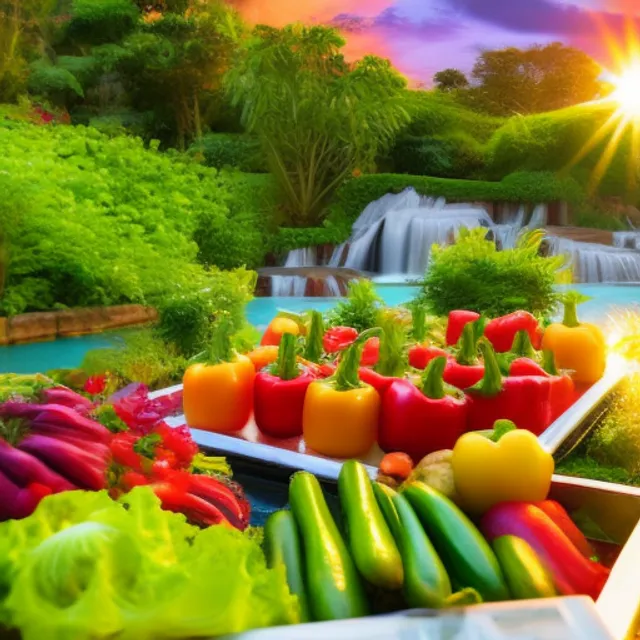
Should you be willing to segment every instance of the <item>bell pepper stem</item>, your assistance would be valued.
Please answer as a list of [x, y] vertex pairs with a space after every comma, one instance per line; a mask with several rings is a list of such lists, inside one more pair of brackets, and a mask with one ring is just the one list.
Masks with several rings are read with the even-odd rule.
[[543, 368], [549, 375], [556, 376], [560, 375], [559, 374], [556, 366], [554, 352], [546, 349], [543, 353]]
[[423, 394], [427, 397], [433, 399], [441, 399], [445, 397], [446, 393], [443, 378], [444, 371], [447, 361], [446, 357], [442, 356], [432, 360], [428, 365], [421, 377], [421, 389]]
[[474, 325], [476, 323], [469, 323], [465, 325], [458, 343], [458, 352], [456, 358], [458, 364], [469, 366], [475, 364], [477, 360], [477, 344], [476, 331]]
[[360, 387], [361, 385], [358, 372], [363, 349], [365, 343], [369, 338], [379, 336], [381, 332], [380, 328], [376, 327], [364, 331], [358, 337], [344, 352], [337, 367], [334, 377], [334, 384], [337, 391], [345, 391]]
[[278, 357], [272, 368], [272, 372], [282, 380], [292, 380], [298, 377], [300, 374], [296, 356], [296, 337], [290, 333], [286, 333], [282, 335], [280, 344], [278, 350]]
[[407, 355], [405, 350], [406, 336], [405, 330], [402, 325], [389, 316], [380, 321], [382, 333], [380, 340], [379, 357], [374, 369], [378, 374], [386, 376], [402, 377], [407, 369], [408, 365]]
[[309, 361], [315, 363], [319, 363], [323, 352], [323, 345], [322, 341], [324, 333], [324, 322], [321, 312], [315, 310], [311, 312], [311, 321], [309, 330], [307, 335], [304, 354], [304, 358]]
[[485, 369], [483, 379], [478, 383], [470, 388], [471, 390], [486, 396], [496, 396], [502, 389], [502, 377], [498, 361], [494, 350], [489, 342], [482, 340], [479, 345], [483, 356]]
[[519, 357], [524, 357], [534, 359], [536, 355], [536, 352], [531, 341], [529, 333], [525, 330], [521, 330], [516, 333], [511, 348], [511, 353]]
[[417, 304], [413, 307], [412, 314], [412, 337], [415, 342], [419, 344], [425, 340], [427, 331], [426, 320], [426, 309], [422, 306]]
[[227, 316], [223, 315], [220, 319], [215, 322], [213, 326], [211, 339], [207, 353], [207, 359], [210, 364], [217, 364], [225, 362], [229, 362], [233, 359], [232, 340], [231, 338], [232, 330], [231, 322]]
[[568, 327], [573, 328], [580, 325], [577, 314], [577, 306], [582, 303], [588, 301], [590, 298], [576, 291], [570, 291], [562, 295], [560, 299], [564, 306], [563, 324]]
[[505, 434], [517, 429], [516, 425], [512, 421], [504, 419], [495, 421], [493, 428], [493, 431], [489, 439], [494, 442], [498, 442]]

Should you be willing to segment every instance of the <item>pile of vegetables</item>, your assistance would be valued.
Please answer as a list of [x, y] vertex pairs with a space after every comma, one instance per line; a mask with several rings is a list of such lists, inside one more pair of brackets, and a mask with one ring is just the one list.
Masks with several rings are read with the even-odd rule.
[[[496, 443], [478, 434], [468, 434], [485, 440], [496, 456], [517, 450], [521, 437], [538, 456], [520, 476], [528, 480], [534, 470], [544, 482], [531, 489], [525, 479], [515, 487], [504, 484], [501, 495], [493, 493], [492, 500], [478, 500], [478, 488], [463, 489], [464, 499], [457, 503], [427, 483], [412, 479], [405, 481], [398, 491], [380, 482], [371, 482], [364, 465], [352, 459], [344, 463], [339, 476], [338, 489], [341, 519], [335, 520], [318, 480], [306, 471], [294, 474], [289, 485], [290, 510], [273, 512], [265, 526], [265, 546], [270, 566], [285, 564], [290, 591], [298, 596], [302, 620], [319, 621], [357, 617], [387, 610], [410, 608], [439, 608], [489, 602], [583, 594], [596, 599], [608, 577], [609, 569], [593, 559], [594, 550], [561, 506], [547, 497], [554, 465], [551, 456], [540, 449], [535, 437], [525, 430], [503, 429]], [[464, 452], [456, 450], [453, 455], [456, 479], [467, 463]], [[485, 461], [484, 470], [490, 469], [495, 461]]]
[[160, 501], [149, 488], [141, 486], [115, 501], [105, 492], [71, 491], [47, 497], [28, 518], [0, 523], [0, 627], [19, 629], [22, 640], [56, 639], [61, 640], [160, 640], [216, 637], [257, 627], [294, 623], [299, 620], [298, 604], [289, 592], [283, 567], [268, 568], [256, 536], [222, 526], [201, 529], [187, 523], [184, 516], [161, 510]]
[[[163, 420], [165, 416], [178, 410], [181, 403], [181, 393], [152, 401], [143, 385], [134, 385], [113, 396], [108, 403], [99, 404], [69, 389], [58, 386], [43, 376], [16, 376], [9, 374], [0, 376], [0, 385], [7, 399], [0, 406], [0, 520], [28, 517], [46, 495], [78, 489], [97, 491], [107, 489], [115, 498], [137, 486], [148, 485], [161, 500], [164, 509], [185, 514], [191, 523], [203, 526], [222, 523], [241, 530], [249, 524], [249, 505], [240, 487], [229, 479], [230, 471], [224, 460], [200, 455], [187, 427], [171, 428]], [[98, 393], [103, 389], [100, 381], [92, 380], [88, 387]]]
[[582, 392], [603, 375], [606, 362], [605, 340], [599, 328], [578, 322], [576, 307], [583, 299], [575, 292], [564, 295], [565, 319], [544, 329], [533, 314], [521, 310], [490, 321], [467, 309], [450, 312], [442, 344], [427, 340], [428, 324], [424, 309], [415, 305], [409, 318], [391, 310], [377, 310], [376, 326], [359, 331], [356, 327], [336, 326], [325, 329], [323, 316], [316, 311], [300, 317], [286, 312], [274, 319], [263, 336], [261, 346], [245, 356], [231, 350], [231, 338], [223, 323], [218, 327], [215, 344], [184, 375], [184, 415], [190, 427], [225, 433], [237, 433], [247, 425], [252, 415], [259, 430], [269, 439], [303, 438], [307, 448], [319, 454], [344, 459], [366, 455], [376, 443], [386, 452], [405, 451], [416, 462], [431, 452], [452, 448], [459, 437], [468, 431], [490, 429], [496, 420], [507, 419], [538, 436], [573, 404]]

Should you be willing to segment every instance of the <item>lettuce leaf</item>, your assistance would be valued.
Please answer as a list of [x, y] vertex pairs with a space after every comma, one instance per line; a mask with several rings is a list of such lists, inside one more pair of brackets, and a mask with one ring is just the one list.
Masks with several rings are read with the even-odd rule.
[[0, 618], [6, 625], [20, 629], [23, 640], [100, 640], [141, 640], [210, 637], [266, 626], [299, 622], [297, 599], [289, 593], [283, 567], [268, 569], [261, 547], [250, 537], [234, 529], [218, 526], [202, 530], [189, 525], [182, 515], [163, 511], [157, 498], [148, 487], [138, 487], [118, 502], [111, 500], [106, 493], [70, 492], [47, 497], [30, 518], [0, 525]]

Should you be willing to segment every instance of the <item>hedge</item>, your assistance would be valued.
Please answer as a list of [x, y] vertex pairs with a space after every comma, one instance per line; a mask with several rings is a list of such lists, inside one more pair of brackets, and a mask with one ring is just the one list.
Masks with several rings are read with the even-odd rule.
[[[604, 196], [622, 196], [634, 202], [639, 198], [637, 160], [632, 157], [634, 125], [630, 123], [623, 129], [610, 162], [600, 180], [594, 180], [594, 171], [602, 159], [620, 121], [615, 114], [615, 105], [604, 103], [581, 105], [548, 113], [524, 117], [513, 117], [493, 135], [487, 147], [487, 175], [492, 179], [499, 179], [515, 171], [554, 171], [573, 176], [578, 182], [592, 189], [594, 193]], [[636, 184], [629, 183], [629, 167], [636, 169]]]
[[561, 178], [549, 172], [513, 173], [500, 182], [448, 179], [420, 176], [393, 174], [378, 174], [364, 176], [350, 180], [340, 187], [335, 196], [329, 215], [329, 221], [341, 227], [350, 227], [366, 205], [388, 193], [399, 193], [410, 186], [422, 195], [441, 196], [451, 201], [466, 202], [516, 202], [537, 203], [559, 201], [577, 203], [583, 200], [584, 194], [577, 182], [571, 178]]

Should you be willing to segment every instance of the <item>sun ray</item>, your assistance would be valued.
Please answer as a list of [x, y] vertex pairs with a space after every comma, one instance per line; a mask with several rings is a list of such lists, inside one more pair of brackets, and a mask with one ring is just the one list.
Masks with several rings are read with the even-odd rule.
[[604, 150], [592, 172], [589, 183], [589, 190], [591, 193], [595, 192], [611, 163], [619, 145], [620, 140], [625, 132], [630, 123], [630, 117], [619, 114], [618, 118], [619, 122], [613, 134], [609, 140]]

